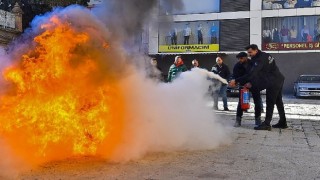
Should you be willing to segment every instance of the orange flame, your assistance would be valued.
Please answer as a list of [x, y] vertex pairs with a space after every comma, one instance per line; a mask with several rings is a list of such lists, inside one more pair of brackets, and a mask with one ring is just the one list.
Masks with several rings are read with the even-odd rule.
[[[82, 155], [111, 154], [114, 148], [121, 138], [122, 124], [121, 112], [122, 108], [121, 94], [114, 81], [106, 79], [99, 83], [95, 78], [95, 74], [106, 73], [100, 69], [99, 64], [90, 54], [92, 47], [88, 45], [90, 41], [94, 41], [87, 33], [77, 31], [67, 22], [62, 22], [58, 17], [53, 16], [48, 23], [41, 26], [44, 31], [34, 39], [34, 44], [30, 46], [30, 50], [22, 56], [18, 63], [11, 66], [4, 71], [3, 76], [11, 85], [5, 94], [0, 96], [0, 133], [13, 148], [16, 153], [28, 161], [33, 163], [76, 155]], [[107, 50], [110, 46], [103, 40], [100, 44], [102, 50]]]

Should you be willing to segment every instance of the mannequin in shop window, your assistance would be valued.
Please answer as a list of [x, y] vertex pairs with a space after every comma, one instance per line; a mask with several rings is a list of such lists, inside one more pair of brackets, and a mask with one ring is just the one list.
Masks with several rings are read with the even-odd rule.
[[287, 0], [284, 4], [284, 8], [289, 9], [290, 8], [294, 8], [297, 3], [297, 0]]
[[218, 27], [214, 25], [216, 24], [214, 23], [212, 23], [212, 25], [210, 29], [211, 44], [217, 44], [217, 39]]
[[287, 43], [288, 41], [289, 43], [289, 29], [284, 26], [282, 26], [282, 28], [280, 32], [281, 36], [281, 42]]
[[272, 39], [272, 33], [270, 29], [266, 26], [265, 26], [262, 34], [263, 38], [263, 43], [270, 43]]
[[294, 27], [296, 26], [292, 26], [289, 32], [290, 34], [290, 42], [297, 42], [297, 37], [298, 33], [296, 28]]
[[197, 30], [198, 40], [198, 44], [203, 44], [203, 29], [202, 24], [199, 24]]
[[174, 28], [170, 31], [171, 45], [177, 45], [177, 33], [178, 33], [176, 28]]
[[184, 30], [184, 45], [189, 45], [190, 35], [191, 37], [192, 32], [190, 26], [189, 28], [189, 24], [186, 24], [186, 26]]
[[279, 43], [280, 41], [280, 34], [278, 29], [276, 28], [275, 27], [272, 31], [272, 39], [274, 43]]
[[303, 42], [307, 42], [308, 41], [308, 37], [310, 34], [310, 33], [308, 28], [305, 24], [304, 27], [301, 31], [301, 37]]
[[314, 27], [314, 40], [315, 42], [319, 42], [320, 40], [320, 24], [315, 24]]

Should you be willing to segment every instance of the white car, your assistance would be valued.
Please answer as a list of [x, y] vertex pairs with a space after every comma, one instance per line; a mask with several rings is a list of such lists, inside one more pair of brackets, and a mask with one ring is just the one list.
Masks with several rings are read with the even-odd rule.
[[299, 97], [320, 97], [320, 75], [300, 75], [297, 80], [294, 84], [294, 96]]

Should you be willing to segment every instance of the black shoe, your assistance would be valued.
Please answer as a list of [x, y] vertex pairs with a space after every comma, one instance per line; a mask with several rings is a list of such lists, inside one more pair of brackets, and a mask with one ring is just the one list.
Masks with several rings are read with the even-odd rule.
[[229, 111], [229, 109], [228, 108], [224, 108], [224, 111]]
[[255, 127], [259, 127], [261, 124], [261, 117], [256, 117], [255, 120]]
[[283, 129], [289, 128], [288, 127], [286, 123], [282, 123], [278, 122], [277, 124], [271, 126], [274, 128], [278, 128]]
[[260, 126], [256, 127], [254, 127], [254, 130], [266, 130], [271, 131], [271, 126], [269, 125], [267, 125], [263, 122]]
[[213, 107], [214, 110], [218, 110], [218, 107]]

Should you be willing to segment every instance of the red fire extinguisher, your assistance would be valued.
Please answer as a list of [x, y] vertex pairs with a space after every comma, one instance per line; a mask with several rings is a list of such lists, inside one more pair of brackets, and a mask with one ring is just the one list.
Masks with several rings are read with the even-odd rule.
[[240, 95], [241, 109], [244, 110], [248, 110], [250, 107], [250, 97], [249, 90], [245, 87], [240, 90]]

